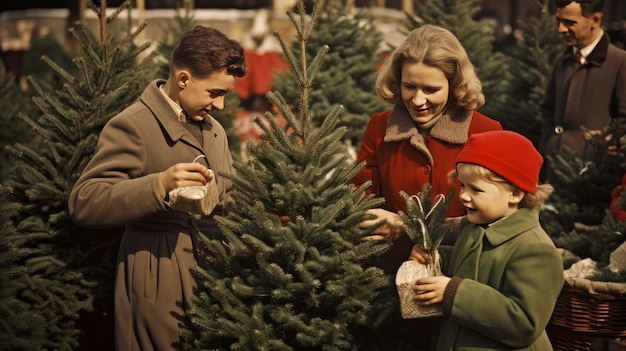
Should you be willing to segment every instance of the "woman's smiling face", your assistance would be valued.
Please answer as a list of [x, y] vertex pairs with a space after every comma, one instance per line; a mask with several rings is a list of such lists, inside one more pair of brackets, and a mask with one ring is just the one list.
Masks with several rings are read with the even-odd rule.
[[443, 112], [447, 105], [449, 96], [449, 84], [448, 80], [440, 69], [420, 63], [405, 62], [402, 67], [400, 90], [403, 103], [414, 121], [421, 124], [426, 123]]

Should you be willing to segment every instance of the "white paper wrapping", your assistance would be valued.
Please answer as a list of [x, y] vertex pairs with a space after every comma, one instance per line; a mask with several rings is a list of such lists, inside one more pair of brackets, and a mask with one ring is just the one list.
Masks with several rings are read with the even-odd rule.
[[626, 242], [624, 242], [616, 249], [610, 254], [610, 260], [609, 269], [615, 273], [619, 273], [626, 272]]
[[219, 202], [219, 196], [215, 179], [215, 175], [212, 170], [209, 170], [212, 174], [211, 180], [203, 186], [193, 186], [177, 188], [169, 192], [169, 203], [170, 208], [192, 214], [210, 215]]
[[437, 254], [434, 261], [436, 263], [432, 265], [425, 265], [413, 260], [405, 261], [398, 270], [396, 276], [396, 284], [400, 302], [401, 313], [402, 319], [408, 319], [430, 317], [443, 315], [441, 304], [426, 306], [421, 305], [418, 301], [413, 300], [415, 293], [412, 288], [418, 279], [428, 277], [442, 275], [438, 254]]

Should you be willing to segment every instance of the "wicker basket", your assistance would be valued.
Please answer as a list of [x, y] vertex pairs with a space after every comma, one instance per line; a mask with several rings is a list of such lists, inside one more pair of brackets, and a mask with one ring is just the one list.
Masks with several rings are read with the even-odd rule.
[[591, 349], [592, 341], [596, 336], [590, 333], [582, 333], [574, 332], [566, 328], [551, 323], [546, 329], [554, 351], [590, 351]]
[[614, 338], [626, 335], [626, 284], [603, 282], [597, 282], [579, 278], [575, 279], [567, 279], [557, 302], [549, 325], [547, 329], [549, 336], [555, 350], [564, 351], [586, 351], [591, 350], [591, 341], [596, 337], [603, 337]]
[[[548, 334], [552, 343], [553, 349], [555, 351], [609, 351], [626, 350], [626, 342], [610, 337], [604, 337], [589, 333], [581, 333], [573, 332], [563, 327], [553, 325], [549, 325], [547, 329]], [[611, 345], [607, 347], [607, 343]]]
[[596, 282], [585, 279], [568, 279], [565, 284], [556, 304], [552, 317], [551, 324], [561, 326], [573, 331], [612, 336], [626, 336], [626, 284], [602, 282]]

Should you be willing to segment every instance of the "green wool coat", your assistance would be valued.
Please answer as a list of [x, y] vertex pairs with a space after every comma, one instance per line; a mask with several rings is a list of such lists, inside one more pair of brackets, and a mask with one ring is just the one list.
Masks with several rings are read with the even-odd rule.
[[[443, 304], [447, 315], [443, 320], [437, 346], [437, 351], [521, 350], [550, 351], [552, 347], [545, 330], [563, 285], [563, 265], [561, 257], [550, 238], [539, 224], [539, 208], [521, 208], [513, 214], [493, 224], [486, 229], [479, 225], [469, 224], [464, 226], [454, 246], [440, 248], [444, 263], [444, 275], [453, 277], [447, 289]], [[456, 290], [449, 287], [456, 286]]]

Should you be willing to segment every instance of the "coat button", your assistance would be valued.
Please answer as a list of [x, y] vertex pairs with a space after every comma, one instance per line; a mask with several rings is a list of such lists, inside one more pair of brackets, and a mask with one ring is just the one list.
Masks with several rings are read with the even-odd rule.
[[424, 173], [426, 174], [430, 174], [432, 169], [431, 170], [431, 166], [428, 165], [424, 167]]
[[560, 135], [563, 134], [564, 130], [562, 126], [558, 125], [559, 126], [555, 126], [554, 131], [556, 135]]

